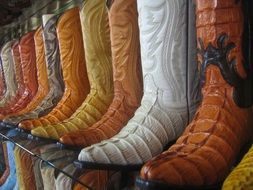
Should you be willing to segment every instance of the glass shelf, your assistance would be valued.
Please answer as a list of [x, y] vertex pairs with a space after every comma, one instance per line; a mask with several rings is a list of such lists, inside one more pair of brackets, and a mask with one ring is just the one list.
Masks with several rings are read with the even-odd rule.
[[5, 141], [8, 141], [12, 143], [29, 154], [33, 157], [41, 160], [43, 162], [42, 163], [46, 164], [51, 167], [54, 168], [55, 172], [60, 173], [62, 173], [68, 177], [72, 179], [73, 182], [76, 182], [80, 184], [86, 188], [92, 190], [92, 187], [90, 187], [78, 179], [78, 174], [80, 175], [81, 174], [83, 169], [79, 168], [76, 168], [79, 170], [76, 175], [71, 175], [55, 165], [52, 161], [53, 160], [48, 160], [44, 158], [43, 157], [39, 152], [40, 151], [35, 151], [35, 149], [43, 146], [50, 146], [54, 147], [55, 150], [62, 150], [69, 151], [70, 155], [71, 157], [72, 155], [73, 160], [77, 160], [78, 154], [81, 151], [75, 150], [65, 149], [54, 141], [52, 140], [37, 138], [34, 137], [30, 134], [18, 129], [19, 128], [14, 128], [10, 126], [6, 127], [2, 122], [0, 129], [0, 139], [1, 143]]

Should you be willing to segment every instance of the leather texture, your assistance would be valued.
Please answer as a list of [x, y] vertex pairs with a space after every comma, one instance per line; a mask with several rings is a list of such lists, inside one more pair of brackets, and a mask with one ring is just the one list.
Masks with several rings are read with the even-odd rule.
[[3, 46], [1, 50], [1, 56], [3, 68], [4, 75], [6, 83], [6, 91], [3, 98], [0, 101], [0, 109], [1, 109], [16, 95], [17, 89], [17, 84], [15, 76], [15, 69], [14, 62], [12, 58], [11, 45], [12, 47], [13, 41], [10, 41], [3, 45]]
[[24, 114], [33, 110], [37, 107], [46, 96], [49, 90], [48, 80], [45, 59], [45, 54], [43, 42], [42, 31], [42, 27], [40, 27], [35, 33], [34, 37], [36, 54], [36, 62], [37, 74], [38, 86], [38, 90], [35, 96], [34, 97], [28, 104], [25, 108], [18, 112], [8, 115], [8, 118], [4, 118], [4, 122], [15, 124], [17, 124], [22, 118], [22, 116], [18, 117], [15, 117], [15, 116]]
[[[59, 45], [57, 37], [56, 28], [56, 24], [58, 20], [59, 15], [43, 15], [43, 37], [45, 52], [46, 64], [48, 77], [49, 91], [47, 95], [37, 108], [31, 112], [26, 114], [22, 116], [22, 119], [28, 119], [32, 119], [44, 116], [50, 112], [57, 104], [61, 99], [63, 95], [65, 86], [64, 83], [62, 73], [62, 67], [60, 59]], [[23, 121], [19, 123], [19, 127], [27, 130], [31, 130], [30, 123], [32, 123], [28, 120], [27, 121]]]
[[3, 173], [1, 173], [0, 182], [0, 186], [1, 186], [5, 183], [7, 179], [10, 174], [10, 167], [8, 159], [9, 159], [8, 156], [7, 146], [5, 142], [4, 144], [2, 141], [3, 156], [4, 161], [5, 169]]
[[[0, 99], [2, 99], [6, 91], [6, 86], [4, 74], [1, 55], [0, 53]], [[0, 51], [1, 53], [1, 49]]]
[[140, 36], [142, 67], [144, 86], [144, 95], [141, 102], [141, 106], [137, 110], [134, 116], [120, 132], [110, 139], [83, 149], [79, 155], [79, 160], [98, 163], [123, 165], [134, 164], [142, 164], [163, 151], [163, 148], [170, 142], [179, 137], [187, 124], [188, 120], [188, 112], [192, 112], [192, 105], [187, 106], [187, 90], [186, 86], [187, 68], [187, 55], [186, 46], [187, 42], [186, 11], [186, 1], [180, 1], [176, 0], [168, 1], [163, 0], [153, 1], [143, 1], [137, 1], [138, 8]]
[[[223, 74], [229, 75], [230, 70], [223, 69], [229, 67], [232, 69], [236, 67], [237, 72], [236, 74], [242, 78], [246, 77], [246, 72], [243, 67], [242, 43], [243, 23], [243, 18], [241, 6], [241, 2], [236, 2], [232, 0], [221, 1], [217, 0], [197, 0], [197, 9], [196, 13], [197, 23], [197, 35], [199, 39], [198, 47], [199, 51], [199, 55], [198, 59], [202, 68], [204, 63], [206, 65], [205, 69], [200, 72], [203, 76], [202, 81], [204, 81], [202, 89], [203, 100], [194, 117], [193, 121], [189, 124], [184, 132], [177, 142], [166, 151], [145, 164], [142, 169], [140, 175], [143, 180], [147, 180], [166, 183], [172, 185], [192, 187], [199, 187], [218, 184], [224, 180], [236, 158], [243, 144], [248, 140], [252, 133], [252, 112], [250, 108], [239, 108], [233, 99], [234, 86], [228, 83], [229, 78], [224, 78]], [[232, 66], [232, 60], [236, 62]]]
[[[60, 55], [63, 73], [63, 77], [65, 85], [65, 90], [62, 99], [58, 103], [56, 107], [48, 114], [42, 117], [33, 120], [29, 120], [29, 127], [34, 128], [41, 126], [38, 130], [32, 131], [32, 134], [38, 136], [43, 136], [38, 131], [46, 125], [57, 123], [66, 119], [70, 117], [81, 104], [84, 100], [89, 92], [89, 85], [85, 63], [84, 49], [83, 48], [82, 37], [80, 21], [78, 8], [74, 8], [65, 12], [59, 19], [57, 26], [57, 34], [59, 42]], [[25, 123], [28, 124], [28, 122]]]
[[11, 142], [4, 142], [5, 145], [6, 143], [8, 158], [8, 165], [12, 167], [8, 168], [10, 169], [9, 174], [7, 177], [7, 178], [4, 183], [0, 186], [0, 190], [14, 189], [17, 180], [16, 173], [16, 168], [14, 158], [13, 152], [14, 146], [15, 145]]
[[226, 179], [223, 184], [222, 190], [241, 189], [252, 189], [253, 187], [253, 146], [252, 146], [247, 153], [243, 158], [236, 168], [232, 171]]
[[[110, 42], [110, 37], [107, 11], [104, 0], [88, 0], [84, 2], [83, 7], [80, 13], [84, 42], [85, 53], [86, 59], [86, 63], [90, 85], [90, 93], [82, 104], [70, 118], [53, 125], [42, 126], [32, 130], [32, 134], [38, 136], [46, 138], [59, 139], [63, 135], [71, 131], [75, 131], [79, 129], [91, 126], [99, 120], [107, 110], [112, 101], [113, 95], [113, 87], [112, 66]], [[76, 86], [80, 89], [80, 85]]]
[[89, 128], [64, 135], [60, 140], [64, 144], [85, 147], [99, 142], [106, 139], [110, 138], [118, 133], [120, 129], [124, 126], [133, 115], [136, 110], [139, 106], [143, 94], [140, 55], [139, 35], [136, 0], [125, 1], [121, 0], [115, 0], [109, 11], [109, 17], [112, 55], [114, 86], [114, 98], [108, 110], [99, 121]]
[[12, 101], [8, 103], [8, 106], [3, 107], [5, 108], [0, 109], [0, 113], [2, 114], [0, 117], [2, 120], [8, 114], [17, 112], [23, 109], [27, 106], [27, 105], [33, 98], [36, 94], [38, 89], [37, 75], [36, 62], [35, 45], [34, 40], [34, 35], [35, 31], [32, 31], [27, 33], [21, 37], [19, 45], [19, 49], [21, 61], [23, 77], [25, 88], [25, 89], [22, 94], [19, 95], [15, 97]]

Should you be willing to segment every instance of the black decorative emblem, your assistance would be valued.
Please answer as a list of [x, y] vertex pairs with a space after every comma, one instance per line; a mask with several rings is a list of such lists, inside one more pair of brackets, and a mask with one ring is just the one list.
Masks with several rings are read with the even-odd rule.
[[225, 81], [229, 83], [230, 85], [234, 87], [234, 100], [237, 105], [241, 107], [243, 107], [242, 102], [244, 102], [243, 99], [243, 80], [238, 74], [236, 70], [236, 62], [235, 58], [229, 60], [228, 56], [231, 50], [236, 47], [234, 43], [233, 42], [227, 43], [226, 42], [228, 39], [228, 35], [224, 33], [218, 37], [218, 38], [216, 43], [218, 47], [214, 47], [210, 42], [206, 48], [205, 49], [202, 39], [199, 39], [200, 50], [199, 48], [198, 50], [198, 55], [199, 53], [202, 57], [202, 61], [200, 70], [201, 80], [201, 84], [202, 86], [205, 82], [205, 72], [208, 65], [214, 65], [218, 66]]

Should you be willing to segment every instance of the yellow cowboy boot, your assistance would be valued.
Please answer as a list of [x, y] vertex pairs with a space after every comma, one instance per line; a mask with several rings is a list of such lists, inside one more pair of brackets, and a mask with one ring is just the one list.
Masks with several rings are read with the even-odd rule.
[[42, 33], [42, 27], [41, 27], [35, 32], [34, 39], [35, 43], [36, 59], [37, 74], [38, 82], [38, 89], [37, 93], [33, 99], [32, 100], [25, 108], [18, 112], [10, 115], [9, 114], [7, 119], [6, 117], [3, 122], [18, 124], [15, 122], [15, 118], [17, 117], [9, 117], [12, 116], [24, 114], [36, 108], [46, 96], [49, 90], [47, 73], [45, 59], [45, 54], [43, 42]]
[[241, 162], [239, 164], [229, 175], [226, 179], [223, 184], [222, 190], [232, 190], [243, 189], [248, 190], [253, 189], [253, 145], [248, 152], [243, 158]]
[[129, 119], [133, 117], [135, 111], [139, 107], [143, 92], [142, 83], [141, 64], [140, 60], [139, 35], [138, 23], [137, 6], [136, 0], [130, 0], [126, 1], [122, 0], [114, 0], [109, 9], [109, 20], [111, 32], [112, 53], [114, 85], [114, 99], [108, 110], [99, 122], [88, 128], [83, 130], [80, 130], [66, 134], [59, 140], [64, 144], [85, 147], [109, 138], [117, 134], [122, 127], [126, 124]]
[[90, 93], [83, 103], [69, 119], [54, 125], [41, 126], [32, 130], [32, 135], [48, 138], [59, 139], [64, 134], [70, 131], [78, 130], [80, 128], [91, 126], [99, 120], [104, 115], [112, 101], [113, 95], [112, 65], [111, 59], [110, 36], [107, 10], [104, 0], [88, 0], [84, 2], [81, 12], [82, 27], [83, 33], [87, 67], [89, 80], [90, 81], [91, 89]]
[[55, 108], [48, 114], [44, 116], [37, 119], [29, 120], [29, 122], [26, 122], [26, 126], [31, 127], [36, 127], [38, 126], [56, 123], [68, 118], [72, 115], [85, 99], [89, 91], [89, 84], [85, 64], [85, 59], [83, 45], [82, 41], [81, 24], [80, 26], [79, 10], [78, 8], [74, 8], [65, 12], [59, 19], [57, 27], [57, 31], [59, 42], [61, 62], [62, 66], [64, 83], [65, 83], [65, 89], [64, 94], [62, 98]]

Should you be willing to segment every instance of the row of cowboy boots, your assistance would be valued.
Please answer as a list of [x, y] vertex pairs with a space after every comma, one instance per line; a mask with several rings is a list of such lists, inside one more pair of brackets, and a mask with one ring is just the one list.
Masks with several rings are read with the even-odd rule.
[[[250, 24], [243, 12], [246, 2], [229, 0], [225, 1], [214, 0], [210, 1], [196, 0], [196, 22], [198, 42], [198, 59], [200, 71], [200, 79], [198, 79], [195, 46], [194, 5], [192, 1], [178, 0], [139, 1], [133, 0], [128, 1], [116, 0], [107, 4], [108, 10], [104, 0], [85, 0], [80, 13], [81, 23], [77, 7], [68, 11], [59, 17], [55, 32], [59, 45], [60, 60], [64, 90], [62, 97], [52, 110], [37, 119], [21, 121], [23, 117], [16, 115], [31, 113], [39, 107], [46, 95], [39, 90], [44, 85], [36, 81], [36, 67], [38, 78], [44, 70], [38, 67], [44, 57], [36, 56], [36, 62], [32, 51], [28, 54], [25, 50], [33, 48], [37, 53], [42, 52], [41, 38], [36, 36], [42, 33], [41, 28], [34, 33], [28, 33], [19, 43], [24, 86], [28, 85], [21, 97], [13, 104], [7, 103], [7, 108], [3, 106], [1, 113], [7, 123], [17, 119], [21, 128], [28, 130], [34, 135], [59, 140], [66, 145], [85, 147], [79, 155], [79, 160], [89, 163], [124, 166], [146, 163], [136, 184], [141, 187], [192, 186], [200, 186], [213, 185], [223, 181], [234, 163], [243, 145], [250, 140], [252, 132], [252, 112], [250, 108], [252, 101], [251, 66], [249, 56], [245, 53], [250, 33], [246, 27]], [[15, 70], [10, 48], [12, 44], [7, 44], [8, 54], [2, 47], [1, 54], [6, 91], [3, 100], [8, 102], [17, 90], [15, 75], [8, 70]], [[199, 101], [198, 88], [198, 80], [202, 87], [202, 102], [193, 118], [192, 122], [186, 127], [187, 123], [191, 120]], [[176, 143], [160, 155], [167, 144], [177, 139]], [[47, 72], [51, 61], [46, 51]], [[51, 88], [49, 76], [48, 78], [48, 94]], [[31, 96], [27, 89], [32, 90], [37, 91]], [[46, 34], [44, 29], [44, 44], [47, 51], [45, 38]], [[58, 19], [53, 16], [47, 22]], [[144, 85], [144, 94], [142, 95], [142, 80]], [[32, 43], [35, 34], [35, 49]], [[142, 67], [142, 79], [140, 71], [140, 63]], [[54, 62], [58, 61], [54, 54]]]

